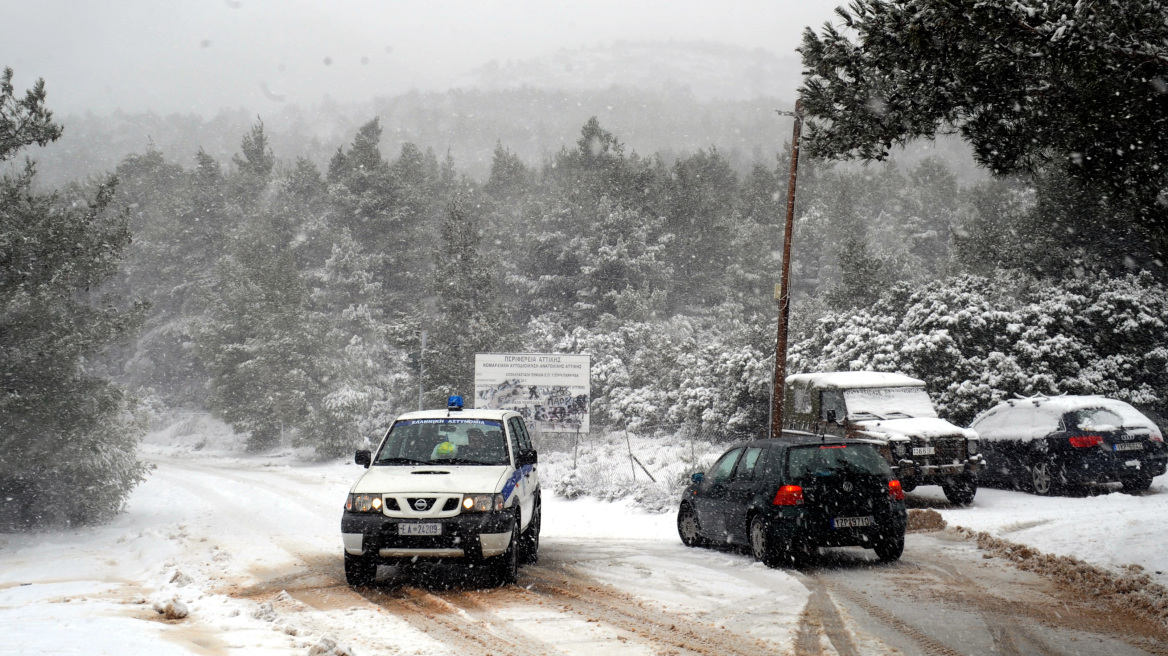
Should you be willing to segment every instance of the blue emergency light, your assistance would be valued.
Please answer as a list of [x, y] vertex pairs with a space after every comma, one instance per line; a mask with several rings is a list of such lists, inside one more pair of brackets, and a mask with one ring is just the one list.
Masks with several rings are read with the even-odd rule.
[[462, 411], [464, 403], [463, 401], [463, 397], [456, 395], [452, 395], [448, 397], [448, 410], [457, 410]]

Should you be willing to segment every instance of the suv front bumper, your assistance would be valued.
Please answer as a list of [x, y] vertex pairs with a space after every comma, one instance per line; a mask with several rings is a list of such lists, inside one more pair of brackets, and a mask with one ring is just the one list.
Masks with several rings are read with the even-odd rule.
[[[509, 546], [516, 517], [511, 511], [489, 513], [462, 514], [452, 517], [420, 520], [388, 517], [380, 514], [345, 512], [342, 517], [341, 528], [345, 551], [351, 555], [380, 558], [389, 563], [400, 558], [487, 558], [504, 553]], [[404, 524], [436, 524], [441, 524], [441, 535], [400, 535], [398, 526]]]
[[922, 481], [926, 483], [964, 474], [975, 474], [985, 466], [985, 458], [980, 454], [976, 454], [960, 462], [953, 463], [919, 464], [910, 459], [900, 459], [894, 467], [895, 473], [902, 478], [906, 478], [919, 476]]

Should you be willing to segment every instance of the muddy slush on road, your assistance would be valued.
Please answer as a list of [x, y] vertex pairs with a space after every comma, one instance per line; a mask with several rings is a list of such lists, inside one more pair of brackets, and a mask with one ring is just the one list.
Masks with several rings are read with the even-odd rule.
[[[1019, 570], [1011, 559], [981, 549], [969, 535], [943, 526], [936, 511], [917, 510], [905, 555], [898, 563], [881, 563], [865, 549], [825, 549], [810, 567], [791, 573], [811, 591], [793, 634], [778, 640], [749, 635], [729, 625], [735, 609], [699, 614], [683, 613], [601, 581], [585, 571], [598, 557], [584, 545], [549, 540], [541, 564], [523, 569], [517, 583], [497, 589], [448, 568], [400, 573], [394, 568], [383, 568], [376, 585], [350, 590], [334, 557], [306, 557], [304, 570], [234, 592], [262, 604], [290, 597], [307, 609], [324, 611], [366, 605], [402, 620], [433, 639], [448, 653], [501, 655], [635, 653], [751, 656], [780, 653], [797, 655], [920, 654], [930, 656], [977, 654], [1063, 654], [1168, 655], [1168, 634], [1163, 623], [1035, 573]], [[627, 558], [646, 544], [610, 545], [602, 558]], [[712, 558], [749, 558], [748, 553], [714, 551]]]

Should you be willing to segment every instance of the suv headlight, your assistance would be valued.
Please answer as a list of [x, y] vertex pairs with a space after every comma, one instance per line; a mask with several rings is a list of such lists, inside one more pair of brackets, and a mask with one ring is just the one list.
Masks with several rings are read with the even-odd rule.
[[383, 501], [381, 495], [371, 494], [349, 494], [345, 506], [345, 511], [358, 512], [381, 512], [383, 505]]
[[464, 512], [484, 512], [501, 511], [504, 506], [504, 500], [502, 494], [468, 494], [464, 496], [461, 506]]
[[980, 439], [967, 439], [967, 452], [970, 456], [978, 454], [980, 449]]

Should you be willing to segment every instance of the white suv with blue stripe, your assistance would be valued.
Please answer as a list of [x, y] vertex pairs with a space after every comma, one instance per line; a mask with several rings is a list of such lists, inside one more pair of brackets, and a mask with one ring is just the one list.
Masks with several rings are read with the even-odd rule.
[[463, 410], [461, 397], [451, 397], [447, 410], [410, 412], [398, 417], [375, 451], [357, 451], [355, 461], [368, 469], [350, 489], [341, 522], [346, 578], [350, 586], [370, 585], [375, 579], [377, 565], [424, 559], [463, 559], [470, 564], [487, 567], [500, 585], [515, 582], [518, 564], [537, 561], [541, 513], [537, 454], [522, 417], [516, 412], [497, 410]]

